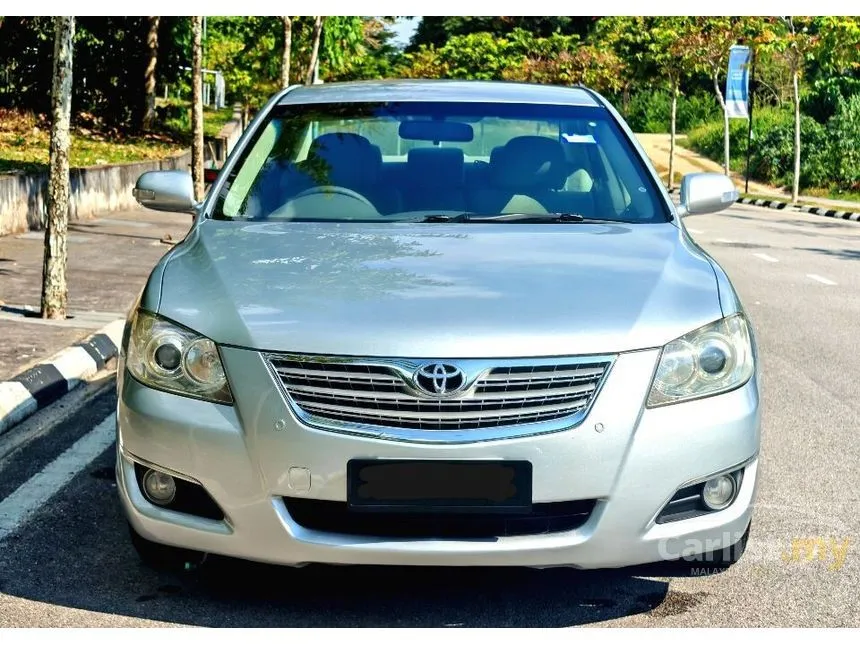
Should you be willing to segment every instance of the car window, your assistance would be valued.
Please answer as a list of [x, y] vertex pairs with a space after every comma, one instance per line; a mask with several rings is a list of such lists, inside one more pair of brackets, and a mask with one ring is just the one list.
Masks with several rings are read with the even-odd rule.
[[277, 107], [238, 159], [216, 201], [213, 217], [221, 219], [286, 220], [367, 220], [392, 221], [422, 219], [431, 214], [573, 213], [589, 219], [648, 223], [666, 221], [669, 215], [656, 186], [638, 153], [605, 109], [590, 107], [517, 104], [388, 102], [384, 103], [319, 104]]

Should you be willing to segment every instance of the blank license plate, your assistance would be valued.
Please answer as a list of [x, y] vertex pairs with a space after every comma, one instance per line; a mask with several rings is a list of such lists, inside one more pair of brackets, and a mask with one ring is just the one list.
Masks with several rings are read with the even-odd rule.
[[350, 460], [347, 465], [349, 506], [354, 510], [416, 512], [521, 512], [530, 510], [532, 502], [532, 464], [526, 461], [368, 460]]

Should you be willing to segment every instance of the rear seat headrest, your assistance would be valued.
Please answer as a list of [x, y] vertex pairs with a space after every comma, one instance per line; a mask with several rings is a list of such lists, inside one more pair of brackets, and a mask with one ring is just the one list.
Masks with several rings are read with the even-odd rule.
[[345, 186], [373, 184], [378, 180], [382, 163], [382, 157], [380, 149], [363, 136], [352, 133], [328, 133], [320, 136], [312, 142], [309, 159], [320, 158], [328, 164], [328, 183]]
[[567, 176], [564, 150], [559, 142], [551, 138], [539, 136], [521, 136], [510, 139], [494, 156], [491, 162], [493, 181], [496, 186], [512, 189], [557, 189], [562, 187]]
[[422, 185], [443, 186], [462, 186], [465, 181], [465, 173], [464, 154], [461, 148], [453, 148], [422, 147], [409, 150], [407, 160], [408, 172], [410, 183]]

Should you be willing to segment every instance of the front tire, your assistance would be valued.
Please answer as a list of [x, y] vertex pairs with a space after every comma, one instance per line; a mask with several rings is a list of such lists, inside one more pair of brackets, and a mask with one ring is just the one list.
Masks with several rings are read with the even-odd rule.
[[200, 552], [171, 546], [153, 542], [142, 537], [128, 524], [131, 542], [141, 561], [150, 568], [160, 571], [180, 572], [193, 569], [200, 565], [205, 558], [205, 554]]

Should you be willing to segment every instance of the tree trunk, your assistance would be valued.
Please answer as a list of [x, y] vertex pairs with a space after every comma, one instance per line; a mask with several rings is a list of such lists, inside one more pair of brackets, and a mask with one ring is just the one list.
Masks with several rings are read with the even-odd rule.
[[282, 16], [284, 31], [284, 46], [281, 69], [281, 87], [286, 89], [289, 85], [290, 63], [291, 56], [292, 24], [290, 16]]
[[305, 77], [305, 84], [310, 86], [313, 82], [319, 53], [323, 18], [322, 16], [315, 16], [311, 55]]
[[147, 36], [148, 58], [145, 74], [145, 109], [141, 128], [145, 131], [151, 130], [155, 117], [156, 79], [156, 69], [158, 54], [158, 33], [160, 18], [159, 16], [152, 16], [147, 18], [149, 26]]
[[668, 187], [670, 191], [674, 189], [674, 161], [676, 137], [676, 125], [677, 101], [679, 90], [678, 83], [674, 81], [672, 90], [671, 107], [670, 140], [669, 159], [668, 168], [669, 172]]
[[192, 17], [193, 46], [192, 55], [192, 176], [194, 187], [195, 199], [201, 202], [204, 194], [203, 163], [204, 147], [203, 124], [202, 83], [202, 17]]
[[728, 177], [730, 174], [730, 142], [729, 119], [724, 98], [719, 86], [718, 72], [714, 71], [712, 78], [716, 95], [723, 112], [724, 130], [724, 172]]
[[49, 156], [50, 167], [46, 224], [41, 302], [41, 317], [52, 319], [66, 319], [68, 292], [66, 278], [67, 248], [67, 233], [70, 202], [69, 165], [71, 98], [73, 83], [73, 40], [75, 28], [75, 17], [55, 17], [55, 39], [53, 60], [52, 115]]
[[792, 70], [793, 82], [794, 114], [794, 168], [792, 188], [792, 203], [797, 203], [799, 198], [799, 187], [801, 156], [801, 137], [800, 118], [799, 73], [797, 70]]

